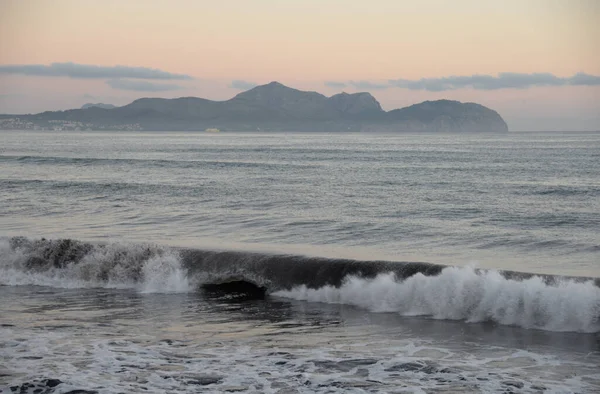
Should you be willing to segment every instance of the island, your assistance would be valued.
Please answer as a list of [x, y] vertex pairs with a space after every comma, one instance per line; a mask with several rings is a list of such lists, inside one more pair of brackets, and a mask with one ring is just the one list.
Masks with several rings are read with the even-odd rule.
[[390, 132], [508, 132], [507, 124], [497, 112], [479, 104], [447, 100], [427, 101], [400, 109], [384, 111], [378, 101], [369, 93], [341, 93], [328, 97], [319, 93], [297, 90], [275, 81], [240, 93], [231, 99], [224, 101], [215, 101], [194, 97], [185, 97], [172, 99], [156, 98], [140, 98], [127, 105], [118, 107], [102, 104], [85, 105], [81, 108], [63, 111], [48, 111], [37, 114], [19, 115], [0, 115], [0, 129], [98, 130], [196, 131], [212, 130], [229, 131], [287, 131], [336, 132], [340, 131], [363, 132], [379, 131]]

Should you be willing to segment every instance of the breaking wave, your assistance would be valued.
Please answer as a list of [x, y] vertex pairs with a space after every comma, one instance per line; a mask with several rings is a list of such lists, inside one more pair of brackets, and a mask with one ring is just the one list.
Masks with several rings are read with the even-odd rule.
[[373, 312], [394, 312], [409, 316], [430, 316], [436, 319], [461, 320], [469, 322], [495, 322], [499, 324], [558, 331], [570, 331], [593, 332], [600, 330], [599, 320], [600, 312], [600, 290], [592, 281], [578, 282], [570, 279], [560, 280], [551, 286], [538, 276], [521, 280], [507, 279], [496, 271], [478, 272], [469, 267], [447, 267], [437, 276], [426, 276], [419, 273], [399, 282], [394, 274], [381, 274], [372, 279], [350, 277], [339, 287], [327, 286], [317, 289], [300, 286], [290, 290], [278, 291], [275, 295], [308, 301], [355, 305]]
[[134, 288], [142, 292], [187, 292], [192, 288], [185, 270], [181, 265], [179, 254], [175, 251], [151, 245], [110, 244], [104, 245], [94, 245], [68, 239], [52, 241], [48, 240], [33, 240], [17, 237], [0, 240], [0, 285], [34, 285], [64, 288], [89, 288], [96, 287], [119, 288]]
[[352, 305], [374, 312], [391, 312], [409, 316], [429, 316], [433, 318], [502, 324], [555, 331], [600, 332], [600, 279], [531, 274], [508, 271], [481, 270], [468, 267], [454, 267], [416, 262], [366, 261], [285, 255], [162, 247], [151, 244], [95, 244], [72, 240], [33, 240], [21, 237], [0, 239], [0, 285], [35, 285], [72, 288], [100, 287], [127, 288], [150, 293], [189, 292], [204, 289], [255, 294], [263, 298], [264, 294], [301, 300]]

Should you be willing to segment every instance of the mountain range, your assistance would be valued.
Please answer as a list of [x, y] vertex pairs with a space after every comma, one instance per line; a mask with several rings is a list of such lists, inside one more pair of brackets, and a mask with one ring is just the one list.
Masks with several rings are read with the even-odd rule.
[[54, 127], [58, 124], [73, 125], [91, 129], [123, 129], [175, 131], [215, 129], [241, 131], [383, 131], [418, 132], [508, 132], [507, 124], [497, 112], [479, 104], [446, 100], [428, 101], [399, 109], [384, 111], [378, 101], [370, 94], [365, 92], [352, 94], [342, 93], [328, 97], [316, 92], [302, 91], [285, 86], [276, 81], [240, 93], [230, 100], [216, 101], [194, 97], [185, 97], [172, 99], [154, 98], [141, 98], [127, 105], [113, 108], [105, 104], [88, 104], [79, 109], [46, 112], [28, 115], [1, 115], [0, 120], [11, 116], [39, 128]]

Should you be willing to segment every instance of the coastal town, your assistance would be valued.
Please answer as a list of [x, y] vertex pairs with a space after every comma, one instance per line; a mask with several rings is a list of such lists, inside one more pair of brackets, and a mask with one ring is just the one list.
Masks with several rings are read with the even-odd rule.
[[0, 130], [41, 130], [64, 131], [92, 131], [97, 130], [128, 131], [139, 131], [143, 130], [139, 123], [107, 125], [102, 125], [91, 123], [86, 123], [78, 121], [62, 120], [50, 120], [38, 123], [18, 117], [11, 117], [7, 118], [0, 118]]

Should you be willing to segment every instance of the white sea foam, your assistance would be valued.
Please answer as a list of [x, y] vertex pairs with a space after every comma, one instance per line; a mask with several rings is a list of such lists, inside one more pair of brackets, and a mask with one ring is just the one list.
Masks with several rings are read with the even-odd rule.
[[177, 293], [190, 291], [194, 288], [186, 274], [186, 272], [181, 266], [181, 262], [178, 256], [171, 253], [162, 256], [151, 258], [145, 262], [142, 270], [144, 279], [141, 288], [142, 292], [147, 293], [170, 293], [174, 292]]
[[8, 240], [0, 239], [0, 285], [30, 285], [47, 286], [61, 288], [133, 288], [145, 293], [166, 293], [191, 291], [193, 287], [181, 265], [181, 261], [177, 252], [170, 250], [155, 249], [148, 256], [142, 257], [151, 247], [147, 245], [112, 244], [100, 248], [95, 248], [87, 254], [77, 263], [70, 263], [59, 269], [48, 264], [44, 267], [34, 268], [27, 267], [27, 261], [31, 256], [18, 248], [11, 248]]
[[340, 288], [330, 286], [314, 289], [300, 286], [288, 291], [278, 291], [274, 295], [307, 301], [354, 305], [376, 312], [395, 312], [409, 316], [431, 316], [437, 319], [464, 320], [468, 322], [492, 321], [500, 324], [557, 331], [600, 332], [600, 290], [592, 281], [581, 282], [565, 279], [554, 285], [547, 284], [539, 277], [522, 280], [507, 279], [496, 271], [479, 272], [469, 267], [447, 267], [437, 276], [425, 276], [419, 273], [401, 282], [392, 274], [382, 274], [372, 279], [348, 277]]
[[[80, 389], [96, 390], [100, 393], [131, 392], [161, 393], [214, 392], [236, 391], [274, 393], [288, 392], [311, 393], [352, 392], [388, 392], [400, 390], [407, 393], [454, 392], [590, 393], [598, 390], [597, 354], [589, 358], [576, 354], [558, 356], [546, 351], [536, 352], [472, 343], [469, 354], [459, 349], [459, 344], [432, 342], [418, 338], [391, 338], [372, 331], [367, 327], [350, 327], [308, 330], [301, 335], [281, 328], [274, 336], [252, 335], [244, 339], [236, 337], [239, 326], [226, 323], [212, 328], [214, 337], [203, 336], [201, 340], [188, 340], [197, 337], [197, 331], [212, 330], [199, 321], [194, 325], [186, 325], [184, 330], [163, 331], [154, 322], [140, 321], [134, 332], [129, 332], [131, 321], [126, 319], [118, 328], [86, 327], [86, 335], [75, 335], [68, 329], [43, 330], [0, 328], [0, 335], [5, 339], [9, 373], [4, 390], [0, 381], [0, 393], [12, 393], [9, 386], [58, 377], [63, 383], [53, 392], [62, 393]], [[197, 382], [207, 378], [214, 382], [203, 385]], [[167, 333], [169, 341], [162, 340]]]

